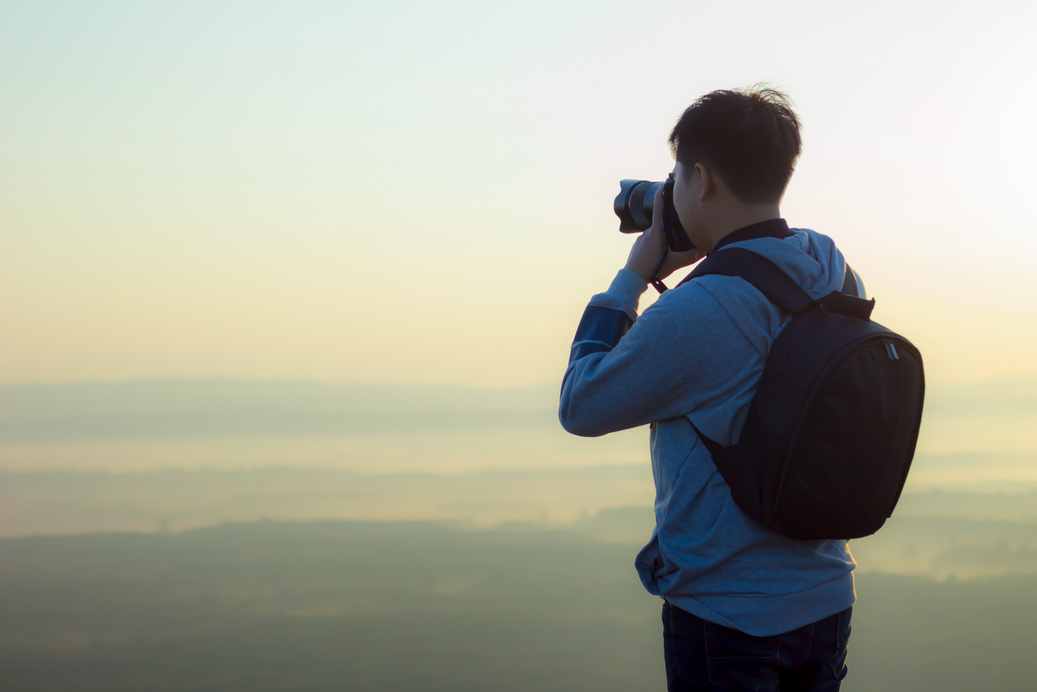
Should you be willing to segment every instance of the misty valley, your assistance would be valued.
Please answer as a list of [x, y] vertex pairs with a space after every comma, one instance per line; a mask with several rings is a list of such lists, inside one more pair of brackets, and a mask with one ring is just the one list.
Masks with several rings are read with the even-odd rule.
[[[553, 388], [483, 391], [201, 381], [0, 387], [4, 407], [0, 443], [0, 687], [4, 692], [299, 691], [607, 691], [665, 689], [659, 600], [645, 593], [632, 566], [635, 553], [651, 535], [653, 486], [642, 429], [593, 441], [566, 437], [553, 418]], [[876, 536], [850, 542], [859, 565], [847, 692], [940, 690], [1030, 692], [1035, 685], [1025, 663], [1037, 638], [1037, 476], [1031, 422], [1037, 403], [1033, 381], [967, 388], [934, 398], [928, 426], [897, 512]]]

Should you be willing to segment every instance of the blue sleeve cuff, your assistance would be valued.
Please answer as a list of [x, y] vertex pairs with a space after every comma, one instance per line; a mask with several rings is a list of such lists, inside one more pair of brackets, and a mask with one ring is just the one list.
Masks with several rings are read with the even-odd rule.
[[634, 322], [621, 310], [612, 308], [590, 305], [586, 309], [577, 330], [570, 352], [570, 363], [593, 353], [610, 351], [630, 328]]

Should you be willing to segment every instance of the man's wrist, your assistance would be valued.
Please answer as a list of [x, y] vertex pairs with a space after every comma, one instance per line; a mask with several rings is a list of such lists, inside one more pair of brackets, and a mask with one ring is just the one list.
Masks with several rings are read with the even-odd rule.
[[607, 292], [608, 295], [612, 296], [625, 308], [633, 309], [636, 315], [637, 305], [642, 294], [647, 290], [648, 282], [636, 272], [625, 267], [619, 271], [611, 283]]
[[640, 279], [646, 283], [652, 279], [652, 271], [654, 267], [646, 267], [643, 262], [634, 261], [631, 258], [624, 267], [624, 270], [636, 274]]

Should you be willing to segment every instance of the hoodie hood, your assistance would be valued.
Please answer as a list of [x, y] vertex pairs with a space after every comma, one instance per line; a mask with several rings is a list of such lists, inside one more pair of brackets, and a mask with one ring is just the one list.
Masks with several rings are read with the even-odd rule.
[[808, 229], [790, 229], [791, 235], [785, 238], [764, 237], [732, 243], [724, 247], [741, 247], [765, 256], [782, 270], [813, 298], [818, 299], [841, 289], [845, 279], [846, 261], [830, 237]]

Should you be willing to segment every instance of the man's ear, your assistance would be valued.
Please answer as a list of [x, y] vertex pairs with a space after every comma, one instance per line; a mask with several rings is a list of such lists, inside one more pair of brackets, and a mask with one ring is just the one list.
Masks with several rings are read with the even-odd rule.
[[710, 169], [699, 162], [695, 163], [695, 172], [700, 182], [699, 187], [699, 201], [702, 202], [708, 197], [715, 193], [716, 186], [716, 182]]

